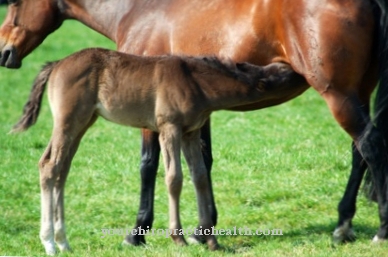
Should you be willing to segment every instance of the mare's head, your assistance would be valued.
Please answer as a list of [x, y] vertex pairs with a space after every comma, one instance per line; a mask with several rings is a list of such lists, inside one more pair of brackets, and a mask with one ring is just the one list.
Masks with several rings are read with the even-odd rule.
[[4, 21], [0, 28], [0, 66], [4, 66], [8, 68], [20, 68], [22, 59], [26, 56], [40, 44], [41, 44], [46, 37], [48, 35], [55, 30], [61, 25], [63, 18], [60, 11], [63, 6], [63, 0], [8, 0], [8, 10]]

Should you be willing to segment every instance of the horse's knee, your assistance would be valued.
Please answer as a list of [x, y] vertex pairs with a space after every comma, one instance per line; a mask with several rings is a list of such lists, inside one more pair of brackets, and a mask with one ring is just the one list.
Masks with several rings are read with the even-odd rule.
[[176, 194], [181, 192], [183, 182], [183, 178], [182, 174], [169, 174], [169, 172], [167, 172], [165, 182], [166, 180], [166, 184], [170, 193]]
[[39, 165], [40, 175], [40, 184], [42, 188], [53, 187], [56, 180], [59, 174], [58, 168], [58, 164], [56, 164], [49, 159], [44, 159], [42, 158], [39, 162], [38, 167]]

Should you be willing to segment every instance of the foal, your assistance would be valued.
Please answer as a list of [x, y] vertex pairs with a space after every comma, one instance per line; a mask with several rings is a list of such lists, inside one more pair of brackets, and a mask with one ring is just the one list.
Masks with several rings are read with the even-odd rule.
[[[287, 64], [277, 63], [262, 67], [255, 66], [245, 63], [236, 64], [229, 62], [222, 62], [215, 58], [209, 57], [196, 58], [192, 57], [163, 56], [155, 57], [140, 57], [103, 49], [93, 48], [78, 52], [62, 60], [49, 63], [42, 69], [34, 82], [29, 100], [25, 106], [22, 118], [15, 126], [13, 131], [24, 131], [35, 123], [37, 119], [46, 83], [49, 83], [48, 91], [49, 103], [53, 114], [54, 126], [51, 139], [39, 163], [41, 192], [41, 224], [40, 237], [47, 254], [55, 254], [55, 241], [62, 252], [70, 249], [65, 233], [63, 200], [64, 194], [63, 190], [72, 159], [76, 152], [82, 137], [99, 116], [116, 123], [139, 128], [147, 128], [159, 133], [159, 140], [163, 155], [166, 173], [165, 180], [169, 194], [169, 228], [173, 231], [179, 231], [181, 224], [179, 214], [179, 201], [182, 185], [182, 176], [180, 154], [181, 147], [187, 161], [196, 191], [200, 224], [205, 232], [213, 226], [208, 207], [211, 203], [211, 195], [208, 184], [207, 174], [200, 148], [200, 128], [209, 117], [212, 111], [223, 109], [237, 109], [255, 102], [265, 101], [286, 92], [290, 87], [292, 70]], [[218, 245], [214, 235], [205, 235], [204, 238], [210, 249], [217, 249]], [[172, 234], [172, 238], [177, 244], [186, 245], [183, 235]]]

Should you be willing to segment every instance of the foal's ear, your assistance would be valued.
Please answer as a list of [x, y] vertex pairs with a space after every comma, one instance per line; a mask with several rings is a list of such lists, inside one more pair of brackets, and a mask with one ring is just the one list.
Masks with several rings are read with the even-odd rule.
[[249, 64], [245, 62], [243, 63], [237, 63], [235, 64], [237, 69], [243, 72], [246, 72], [250, 71], [250, 64]]
[[258, 82], [257, 86], [256, 84], [256, 89], [260, 92], [265, 92], [266, 90], [266, 85], [267, 83], [265, 79], [260, 79]]

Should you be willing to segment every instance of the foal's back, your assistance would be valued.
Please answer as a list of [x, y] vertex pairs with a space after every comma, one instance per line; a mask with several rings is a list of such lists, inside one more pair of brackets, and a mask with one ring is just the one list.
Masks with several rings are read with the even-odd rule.
[[[131, 55], [99, 48], [93, 48], [80, 51], [64, 59], [57, 64], [52, 73], [49, 82], [49, 99], [55, 117], [72, 119], [76, 116], [81, 119], [93, 116], [101, 116], [115, 123], [158, 131], [159, 124], [169, 122], [179, 125], [186, 130], [192, 130], [200, 128], [209, 116], [211, 111], [215, 110], [219, 100], [222, 99], [233, 105], [233, 101], [236, 84], [245, 84], [236, 80], [237, 70], [232, 62], [228, 65], [215, 59], [171, 56], [147, 57]], [[244, 91], [249, 89], [249, 85], [242, 85]]]

